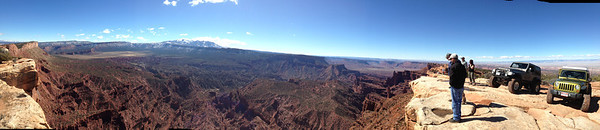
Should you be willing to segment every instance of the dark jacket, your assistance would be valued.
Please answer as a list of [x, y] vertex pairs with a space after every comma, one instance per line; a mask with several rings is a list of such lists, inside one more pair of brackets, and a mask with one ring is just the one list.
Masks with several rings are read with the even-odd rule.
[[463, 88], [464, 86], [465, 78], [467, 77], [467, 73], [465, 67], [459, 62], [455, 62], [457, 63], [453, 63], [452, 66], [451, 65], [448, 73], [450, 78], [449, 84], [454, 88]]

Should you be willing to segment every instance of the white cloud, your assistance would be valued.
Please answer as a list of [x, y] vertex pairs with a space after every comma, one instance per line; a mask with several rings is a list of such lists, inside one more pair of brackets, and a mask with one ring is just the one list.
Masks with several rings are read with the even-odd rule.
[[163, 3], [165, 5], [170, 6], [168, 5], [176, 6], [177, 2], [177, 1], [174, 0], [172, 1], [165, 0]]
[[225, 32], [228, 34], [232, 34], [234, 32]]
[[98, 39], [103, 39], [105, 37], [101, 36], [97, 36]]
[[147, 28], [147, 30], [151, 31], [155, 29], [156, 28]]
[[115, 38], [119, 39], [123, 38], [124, 39], [130, 38], [130, 35], [115, 35]]
[[227, 47], [231, 45], [246, 45], [246, 43], [241, 41], [234, 40], [228, 39], [224, 39], [217, 37], [195, 37], [197, 38], [193, 38], [192, 40], [209, 41], [213, 42], [221, 46], [223, 46]]
[[93, 37], [94, 37], [97, 35], [95, 34], [90, 35]]
[[144, 33], [146, 31], [140, 30], [140, 33]]
[[551, 55], [550, 57], [556, 58], [565, 57], [563, 55]]
[[235, 3], [236, 5], [238, 4], [238, 0], [192, 0], [191, 2], [187, 2], [192, 6], [195, 6], [202, 3], [216, 3], [231, 2]]
[[254, 35], [252, 33], [248, 32], [246, 32], [246, 35]]
[[515, 56], [500, 56], [499, 59], [527, 59], [532, 57], [530, 56], [521, 56], [517, 55]]
[[143, 37], [137, 37], [137, 39], [145, 41], [147, 40]]
[[160, 28], [157, 28], [161, 30], [166, 28], [162, 27], [159, 27]]
[[63, 40], [65, 37], [64, 35], [60, 35]]
[[475, 58], [486, 59], [493, 59], [496, 57], [490, 56], [480, 56]]
[[83, 33], [79, 34], [74, 35], [78, 37], [80, 36], [84, 36], [85, 34], [86, 33]]
[[187, 36], [189, 34], [185, 33], [183, 34], [178, 34], [181, 36]]
[[593, 57], [600, 56], [600, 54], [588, 54], [585, 56], [589, 57]]
[[105, 29], [101, 32], [106, 33], [107, 33], [107, 34], [111, 32], [111, 30], [107, 29]]

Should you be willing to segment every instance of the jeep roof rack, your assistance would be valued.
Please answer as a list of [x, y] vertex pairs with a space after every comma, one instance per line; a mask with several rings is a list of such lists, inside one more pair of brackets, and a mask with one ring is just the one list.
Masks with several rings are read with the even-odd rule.
[[579, 70], [588, 71], [588, 69], [584, 67], [574, 67], [565, 66], [561, 67], [564, 69], [568, 69]]

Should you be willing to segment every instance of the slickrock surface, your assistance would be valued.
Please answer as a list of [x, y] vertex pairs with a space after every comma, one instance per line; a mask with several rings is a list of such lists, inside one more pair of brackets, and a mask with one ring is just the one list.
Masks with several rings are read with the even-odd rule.
[[44, 112], [38, 103], [22, 89], [7, 85], [4, 81], [0, 81], [0, 129], [20, 129], [24, 128], [29, 129], [49, 129], [49, 127], [45, 117]]
[[44, 112], [38, 103], [31, 97], [31, 92], [37, 85], [38, 81], [37, 72], [35, 66], [35, 61], [31, 59], [17, 59], [19, 60], [5, 62], [5, 64], [0, 64], [0, 129], [33, 129], [31, 128], [40, 129], [49, 129], [50, 127], [46, 120]]
[[[598, 113], [598, 99], [600, 92], [598, 87], [594, 87], [594, 95], [591, 108], [592, 112], [586, 113], [579, 110], [581, 104], [577, 102], [560, 101], [556, 104], [546, 104], [546, 98], [547, 86], [542, 86], [541, 94], [537, 95], [527, 93], [524, 89], [518, 94], [510, 94], [505, 85], [498, 88], [487, 87], [487, 79], [477, 79], [477, 86], [465, 84], [465, 93], [467, 100], [467, 104], [462, 106], [462, 123], [451, 123], [447, 121], [452, 117], [449, 87], [447, 76], [424, 77], [424, 76], [411, 82], [410, 85], [414, 93], [414, 96], [405, 108], [406, 109], [405, 122], [415, 129], [540, 129], [544, 130], [549, 129], [584, 129], [595, 130], [600, 129], [600, 113]], [[556, 97], [555, 100], [561, 100]]]

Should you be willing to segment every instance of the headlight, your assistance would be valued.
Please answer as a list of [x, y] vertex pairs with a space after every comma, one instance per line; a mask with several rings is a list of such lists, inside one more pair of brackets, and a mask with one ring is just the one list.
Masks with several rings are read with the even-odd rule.
[[506, 73], [508, 74], [506, 75], [513, 75], [514, 73], [510, 71]]
[[555, 81], [554, 86], [559, 86], [559, 84], [560, 83], [556, 82]]
[[580, 85], [576, 85], [575, 88], [575, 89], [579, 90], [580, 89]]
[[492, 72], [495, 72], [496, 70], [497, 69], [493, 69]]

